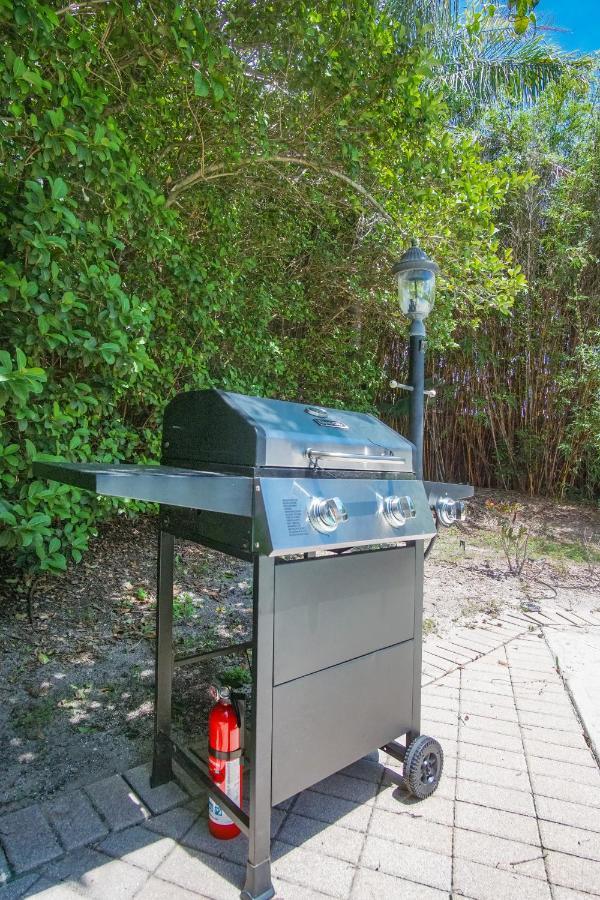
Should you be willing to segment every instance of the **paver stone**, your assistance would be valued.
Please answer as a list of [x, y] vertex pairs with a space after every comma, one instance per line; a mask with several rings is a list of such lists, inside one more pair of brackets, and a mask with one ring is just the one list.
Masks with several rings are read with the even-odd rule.
[[235, 900], [244, 882], [245, 874], [245, 867], [184, 847], [177, 847], [158, 868], [154, 875], [172, 885], [172, 899], [176, 900], [178, 885], [193, 893], [204, 895], [214, 900]]
[[174, 781], [152, 788], [150, 784], [150, 767], [146, 765], [141, 765], [124, 773], [123, 777], [153, 814], [160, 814], [188, 801], [190, 796]]
[[419, 883], [423, 883], [440, 890], [449, 891], [451, 883], [451, 868], [452, 862], [450, 857], [417, 848], [395, 843], [369, 834], [366, 840], [361, 865]]
[[46, 865], [43, 870], [44, 876], [55, 882], [63, 882], [66, 887], [95, 900], [129, 900], [135, 896], [145, 882], [148, 876], [146, 871], [116, 859], [112, 859], [88, 848], [81, 848], [69, 854], [60, 860]]
[[120, 830], [129, 826], [144, 822], [151, 814], [129, 785], [117, 774], [89, 786], [85, 789], [96, 809], [98, 809], [108, 824], [111, 830]]
[[291, 847], [277, 841], [272, 845], [273, 872], [275, 876], [307, 887], [317, 891], [326, 886], [327, 893], [336, 897], [345, 898], [349, 895], [356, 867], [347, 862], [322, 855], [300, 847]]
[[[448, 900], [448, 893], [443, 891], [377, 871], [362, 868], [357, 874], [351, 895], [352, 900], [394, 900]], [[288, 900], [287, 893], [282, 895]]]
[[46, 803], [43, 808], [46, 815], [58, 833], [61, 842], [67, 851], [98, 841], [108, 833], [108, 828], [102, 821], [95, 811], [87, 796], [81, 791], [75, 791], [67, 794], [61, 795]]
[[177, 845], [171, 837], [165, 837], [142, 826], [133, 826], [132, 828], [110, 834], [106, 839], [96, 846], [97, 850], [111, 857], [136, 866], [152, 873], [166, 857]]
[[29, 871], [61, 855], [63, 851], [43, 814], [39, 805], [36, 804], [8, 814], [0, 818], [0, 839], [7, 857], [15, 872], [19, 874]]
[[506, 898], [518, 898], [518, 900], [551, 900], [551, 894], [547, 883], [540, 880], [510, 873], [490, 866], [485, 866], [469, 860], [459, 859], [455, 860], [454, 885], [456, 892], [480, 900], [500, 900]]

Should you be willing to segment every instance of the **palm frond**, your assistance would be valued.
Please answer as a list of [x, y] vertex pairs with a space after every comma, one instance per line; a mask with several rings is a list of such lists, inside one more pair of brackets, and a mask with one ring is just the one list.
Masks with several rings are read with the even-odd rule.
[[568, 71], [572, 74], [583, 76], [585, 69], [578, 60], [563, 54], [556, 56], [542, 52], [526, 54], [499, 54], [492, 56], [488, 52], [476, 57], [452, 59], [435, 65], [431, 82], [435, 87], [444, 89], [452, 94], [475, 103], [495, 102], [503, 98], [510, 98], [526, 105], [535, 101], [547, 86], [557, 80]]
[[[482, 19], [480, 5], [474, 4], [461, 11], [456, 0], [388, 0], [388, 8], [405, 26], [412, 21], [409, 40], [417, 41], [430, 50], [435, 60], [431, 80], [432, 85], [445, 91], [453, 107], [473, 109], [481, 105], [509, 99], [526, 105], [535, 101], [546, 87], [566, 73], [583, 76], [590, 69], [591, 59], [563, 51], [547, 37], [547, 30], [543, 24], [520, 35], [515, 32], [513, 18], [501, 9]], [[422, 32], [416, 23], [430, 26]]]
[[412, 44], [419, 38], [423, 39], [422, 26], [428, 26], [428, 34], [436, 34], [448, 30], [454, 22], [458, 21], [460, 12], [460, 5], [459, 0], [389, 0], [385, 5], [388, 12], [403, 26], [408, 43]]

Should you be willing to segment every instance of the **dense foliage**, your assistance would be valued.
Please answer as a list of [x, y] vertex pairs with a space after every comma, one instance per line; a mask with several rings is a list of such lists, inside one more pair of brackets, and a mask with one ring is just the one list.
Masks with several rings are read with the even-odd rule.
[[161, 408], [176, 391], [209, 386], [369, 409], [395, 368], [389, 348], [406, 330], [394, 307], [390, 271], [391, 260], [413, 233], [437, 259], [445, 275], [430, 328], [432, 350], [451, 347], [456, 333], [470, 331], [494, 311], [506, 314], [526, 283], [509, 245], [501, 245], [498, 218], [532, 183], [526, 166], [514, 166], [502, 155], [488, 153], [465, 131], [448, 127], [449, 109], [433, 85], [434, 57], [426, 45], [412, 39], [384, 7], [369, 0], [324, 0], [286, 4], [234, 2], [84, 2], [57, 10], [36, 0], [0, 0], [2, 174], [0, 178], [0, 484], [0, 546], [27, 565], [55, 571], [80, 558], [96, 522], [115, 511], [136, 508], [30, 477], [33, 459], [158, 460]]
[[[438, 378], [448, 384], [431, 416], [430, 465], [439, 472], [493, 486], [497, 484], [529, 492], [562, 496], [566, 493], [592, 500], [600, 497], [600, 215], [597, 186], [600, 182], [600, 121], [589, 91], [568, 77], [545, 91], [542, 100], [532, 109], [492, 111], [483, 122], [487, 157], [506, 160], [512, 169], [534, 174], [526, 190], [513, 194], [502, 213], [502, 237], [522, 266], [529, 285], [509, 317], [490, 314], [478, 333], [468, 334], [459, 348], [431, 362]], [[444, 446], [453, 446], [454, 453], [442, 452]]]

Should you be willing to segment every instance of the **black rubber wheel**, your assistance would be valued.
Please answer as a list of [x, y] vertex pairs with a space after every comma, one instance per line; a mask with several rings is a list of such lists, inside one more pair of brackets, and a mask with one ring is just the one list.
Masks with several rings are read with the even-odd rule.
[[406, 751], [403, 767], [403, 775], [406, 788], [414, 796], [419, 799], [425, 799], [435, 791], [439, 783], [443, 768], [443, 751], [438, 741], [425, 735], [421, 735], [411, 742]]

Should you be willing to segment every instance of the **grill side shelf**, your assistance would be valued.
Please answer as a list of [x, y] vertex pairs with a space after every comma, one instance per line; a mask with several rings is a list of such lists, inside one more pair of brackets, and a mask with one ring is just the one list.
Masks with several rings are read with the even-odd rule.
[[153, 466], [118, 464], [76, 464], [72, 463], [36, 462], [33, 467], [36, 477], [51, 479], [103, 495], [158, 503], [248, 517], [252, 516], [252, 479], [248, 477], [218, 474], [164, 466]]
[[439, 497], [449, 497], [454, 500], [460, 500], [467, 499], [474, 496], [474, 487], [470, 485], [440, 482], [424, 481], [424, 485], [430, 507], [434, 508]]

